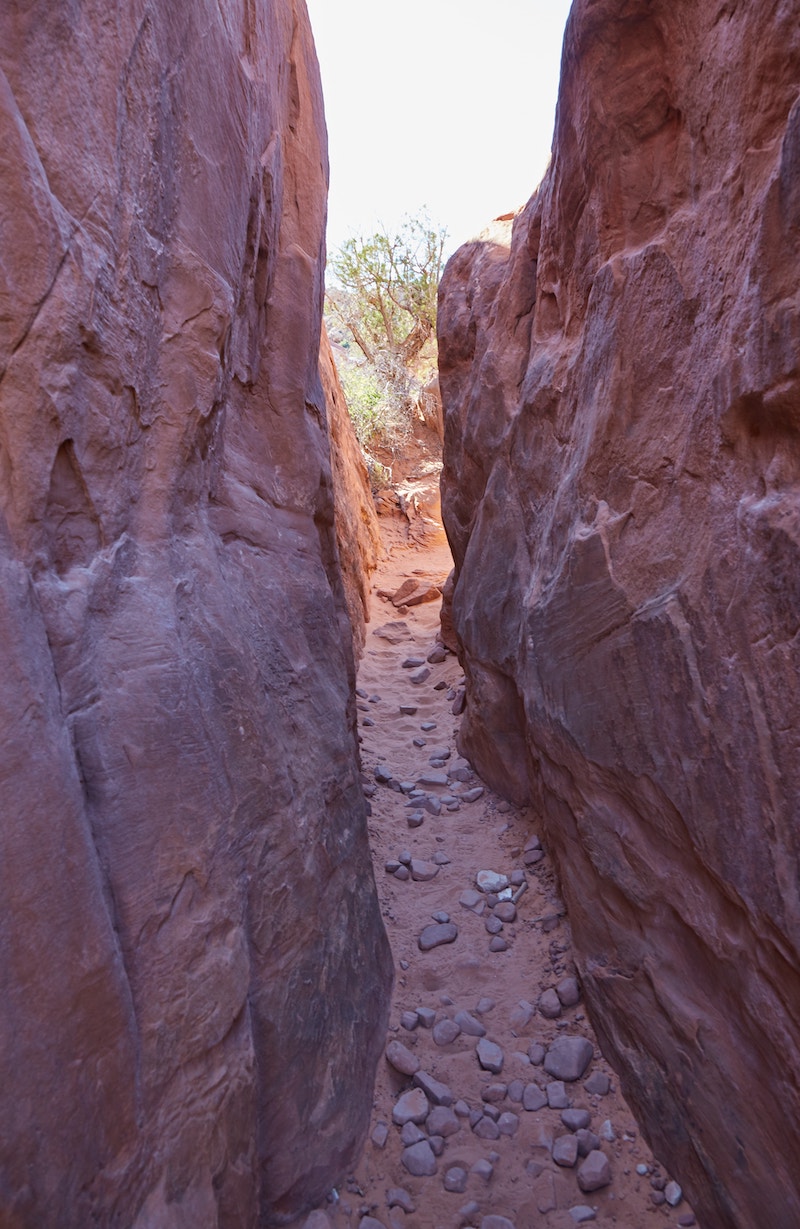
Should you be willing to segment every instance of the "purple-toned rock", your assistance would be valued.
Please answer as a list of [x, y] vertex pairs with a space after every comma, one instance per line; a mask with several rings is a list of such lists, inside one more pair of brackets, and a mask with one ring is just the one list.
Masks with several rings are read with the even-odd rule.
[[414, 1088], [401, 1095], [392, 1110], [392, 1120], [397, 1125], [402, 1126], [406, 1123], [411, 1122], [418, 1125], [424, 1122], [430, 1111], [430, 1106], [426, 1096], [421, 1088]]
[[482, 1023], [474, 1016], [470, 1013], [464, 1010], [459, 1010], [454, 1017], [455, 1022], [459, 1027], [461, 1031], [467, 1035], [479, 1038], [485, 1036], [486, 1030]]
[[592, 1059], [594, 1051], [592, 1044], [587, 1038], [580, 1036], [560, 1036], [555, 1039], [546, 1052], [543, 1069], [560, 1081], [572, 1082], [581, 1078]]
[[499, 1074], [502, 1070], [504, 1059], [503, 1051], [497, 1044], [484, 1037], [479, 1039], [476, 1049], [477, 1058], [481, 1067], [493, 1074]]
[[555, 1163], [563, 1167], [573, 1167], [576, 1163], [578, 1155], [578, 1143], [575, 1135], [564, 1135], [557, 1138], [554, 1142], [552, 1155]]
[[432, 950], [436, 947], [454, 942], [458, 935], [458, 929], [454, 923], [434, 923], [425, 927], [419, 936], [418, 945], [421, 951], [426, 952]]
[[420, 1068], [420, 1061], [407, 1047], [397, 1040], [393, 1040], [388, 1043], [385, 1053], [387, 1060], [393, 1068], [402, 1074], [410, 1076], [415, 1074]]
[[604, 1153], [599, 1150], [592, 1150], [579, 1167], [577, 1174], [578, 1186], [586, 1193], [600, 1189], [610, 1184], [612, 1177], [610, 1162]]
[[401, 1162], [408, 1172], [416, 1177], [433, 1176], [437, 1171], [437, 1164], [436, 1157], [428, 1141], [421, 1141], [404, 1150], [401, 1155]]
[[431, 1103], [448, 1107], [453, 1104], [454, 1096], [449, 1086], [439, 1081], [427, 1072], [420, 1070], [413, 1077], [414, 1084], [423, 1090]]

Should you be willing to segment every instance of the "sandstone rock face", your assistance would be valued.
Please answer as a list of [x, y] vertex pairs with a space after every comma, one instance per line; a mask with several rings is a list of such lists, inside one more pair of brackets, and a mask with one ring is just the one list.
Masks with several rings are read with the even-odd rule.
[[353, 429], [327, 333], [324, 326], [320, 351], [320, 371], [331, 439], [331, 460], [333, 484], [335, 529], [346, 602], [356, 651], [360, 654], [365, 640], [365, 623], [369, 617], [369, 578], [377, 563], [380, 540], [380, 532], [366, 466]]
[[577, 0], [567, 31], [553, 161], [539, 192], [521, 213], [455, 254], [446, 271], [440, 310], [440, 358], [445, 417], [444, 515], [458, 570], [452, 609], [469, 682], [462, 749], [489, 781], [512, 797], [537, 797], [560, 872], [593, 1019], [654, 1146], [688, 1193], [703, 1224], [719, 1229], [799, 1224], [800, 1017], [797, 805], [800, 794], [798, 647], [800, 551], [800, 100], [800, 32], [795, 5], [687, 1], [683, 4]]
[[352, 650], [336, 542], [325, 403], [318, 373], [327, 159], [319, 82], [303, 0], [57, 4], [35, 0], [0, 12], [0, 506], [0, 1055], [4, 1100], [0, 1132], [0, 1222], [14, 1229], [83, 1229], [88, 1224], [167, 1229], [283, 1224], [322, 1197], [349, 1164], [367, 1126], [373, 1069], [383, 1045], [390, 967], [368, 856], [351, 694]]

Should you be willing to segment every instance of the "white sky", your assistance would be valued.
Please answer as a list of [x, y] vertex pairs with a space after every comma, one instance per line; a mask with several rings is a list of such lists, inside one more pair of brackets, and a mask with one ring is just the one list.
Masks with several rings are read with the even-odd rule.
[[521, 206], [534, 191], [547, 165], [552, 136], [563, 30], [571, 0], [401, 0], [397, 5], [374, 0], [307, 0], [321, 67], [326, 104], [331, 170], [328, 236], [329, 251], [353, 233], [371, 233], [380, 222], [392, 228], [405, 216], [426, 207], [433, 220], [449, 231], [448, 253], [483, 228], [493, 217]]

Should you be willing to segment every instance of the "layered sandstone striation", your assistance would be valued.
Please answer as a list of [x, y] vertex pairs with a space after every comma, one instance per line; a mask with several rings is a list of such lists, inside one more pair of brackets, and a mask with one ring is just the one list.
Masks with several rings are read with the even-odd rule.
[[507, 796], [537, 798], [562, 881], [594, 1023], [657, 1152], [686, 1188], [708, 1229], [791, 1228], [799, 1223], [800, 1005], [798, 628], [800, 624], [800, 28], [795, 5], [705, 2], [577, 0], [567, 29], [553, 159], [540, 190], [520, 213], [459, 251], [447, 266], [440, 309], [440, 358], [445, 417], [444, 516], [457, 564], [453, 613], [469, 684], [461, 750]]
[[0, 1222], [11, 1229], [82, 1229], [88, 1224], [179, 1229], [282, 1224], [323, 1196], [352, 1159], [368, 1122], [373, 1068], [383, 1043], [390, 967], [368, 856], [351, 687], [352, 645], [337, 545], [326, 405], [319, 376], [326, 177], [325, 133], [316, 64], [303, 0], [57, 4], [4, 5], [0, 20], [0, 937], [2, 1116], [0, 1127]]

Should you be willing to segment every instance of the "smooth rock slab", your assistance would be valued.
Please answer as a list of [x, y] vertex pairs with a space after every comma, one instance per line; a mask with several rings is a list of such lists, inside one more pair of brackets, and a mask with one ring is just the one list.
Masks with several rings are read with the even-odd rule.
[[421, 1177], [426, 1176], [433, 1176], [437, 1171], [437, 1163], [435, 1155], [428, 1141], [421, 1141], [404, 1150], [401, 1155], [401, 1161], [405, 1169], [413, 1176]]
[[476, 1052], [480, 1066], [484, 1069], [494, 1074], [498, 1074], [502, 1071], [504, 1060], [504, 1055], [501, 1047], [483, 1037], [478, 1041]]
[[578, 1184], [585, 1193], [600, 1189], [610, 1184], [612, 1179], [611, 1167], [608, 1158], [601, 1150], [592, 1150], [580, 1166], [577, 1175]]
[[454, 942], [458, 935], [458, 929], [454, 923], [435, 923], [425, 927], [419, 937], [418, 942], [419, 949], [424, 952], [429, 951], [439, 946]]
[[563, 1036], [555, 1039], [545, 1055], [544, 1066], [546, 1071], [557, 1079], [569, 1082], [576, 1081], [584, 1074], [593, 1056], [593, 1047], [586, 1037], [569, 1037]]

